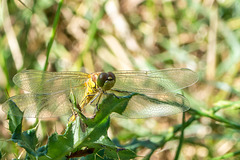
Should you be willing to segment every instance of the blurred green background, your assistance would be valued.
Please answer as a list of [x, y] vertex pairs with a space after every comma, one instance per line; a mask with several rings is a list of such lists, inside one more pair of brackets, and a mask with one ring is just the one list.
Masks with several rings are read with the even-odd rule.
[[[65, 0], [58, 12], [58, 1], [52, 0], [1, 0], [0, 39], [0, 103], [4, 102], [8, 97], [21, 93], [20, 89], [14, 86], [12, 78], [19, 70], [30, 69], [43, 70], [48, 51], [50, 51], [47, 71], [82, 71], [87, 72], [119, 70], [155, 70], [169, 68], [189, 68], [197, 72], [200, 78], [198, 83], [185, 90], [192, 108], [198, 110], [210, 109], [215, 106], [229, 104], [231, 108], [218, 112], [219, 116], [239, 123], [239, 103], [232, 107], [232, 101], [238, 102], [240, 94], [240, 62], [240, 4], [239, 0], [218, 1], [210, 0], [201, 1], [197, 0], [154, 0], [104, 0], [96, 1], [90, 0]], [[238, 129], [232, 129], [210, 118], [202, 117], [185, 130], [185, 142], [181, 152], [180, 159], [206, 159], [219, 156], [240, 150], [239, 140], [240, 134]], [[149, 139], [154, 141], [158, 135], [167, 130], [172, 126], [181, 123], [181, 114], [174, 116], [141, 120], [113, 120], [108, 134], [113, 138], [117, 138], [123, 143], [129, 142], [132, 138]], [[151, 159], [173, 159], [177, 148], [178, 140], [172, 140], [152, 154]], [[46, 121], [41, 125], [42, 145], [46, 140], [47, 135], [54, 131], [64, 129], [65, 124], [60, 122]], [[25, 153], [14, 144], [1, 141], [0, 150], [4, 153], [3, 158], [8, 159], [8, 153], [14, 153], [13, 158]], [[6, 114], [1, 111], [0, 116], [1, 139], [6, 139], [10, 136], [7, 130]], [[60, 17], [56, 29], [56, 35], [52, 46], [47, 49], [54, 29], [54, 19], [58, 13]], [[138, 155], [146, 156], [150, 151], [143, 147], [139, 149]], [[26, 126], [30, 123], [26, 119]], [[191, 116], [187, 115], [186, 120]]]

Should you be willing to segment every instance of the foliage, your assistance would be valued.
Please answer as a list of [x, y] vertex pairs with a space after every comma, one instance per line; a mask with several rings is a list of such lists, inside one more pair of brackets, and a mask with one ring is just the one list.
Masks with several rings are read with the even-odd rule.
[[[138, 70], [152, 70], [166, 68], [191, 68], [199, 74], [200, 79], [198, 83], [183, 93], [190, 100], [191, 108], [185, 115], [186, 122], [179, 120], [182, 115], [144, 120], [112, 119], [109, 123], [108, 114], [101, 113], [95, 120], [87, 119], [86, 123], [100, 124], [91, 128], [93, 135], [81, 134], [84, 136], [94, 138], [88, 145], [94, 148], [104, 145], [103, 150], [94, 150], [90, 148], [81, 148], [82, 143], [87, 144], [87, 142], [75, 139], [77, 145], [73, 147], [73, 141], [66, 141], [65, 137], [73, 138], [73, 129], [82, 134], [82, 127], [76, 128], [84, 119], [78, 119], [67, 126], [64, 134], [55, 133], [48, 136], [48, 130], [52, 129], [51, 123], [34, 127], [26, 120], [16, 117], [8, 116], [9, 121], [1, 117], [5, 114], [1, 113], [0, 136], [8, 140], [10, 134], [6, 134], [6, 127], [11, 131], [11, 139], [27, 151], [29, 158], [45, 155], [48, 148], [49, 157], [53, 156], [52, 152], [56, 152], [55, 148], [63, 143], [67, 144], [60, 154], [70, 152], [83, 155], [93, 152], [97, 153], [99, 157], [92, 153], [81, 159], [100, 159], [105, 155], [111, 156], [118, 151], [120, 156], [131, 154], [143, 155], [147, 159], [193, 159], [239, 159], [239, 94], [239, 62], [240, 58], [239, 31], [240, 26], [239, 20], [240, 6], [238, 0], [224, 1], [193, 1], [189, 0], [167, 1], [116, 1], [112, 0], [98, 1], [57, 1], [53, 0], [29, 1], [11, 1], [1, 0], [0, 41], [0, 103], [4, 102], [7, 98], [6, 90], [11, 97], [21, 92], [13, 85], [12, 76], [23, 69], [30, 69], [45, 70], [48, 63], [48, 71], [79, 70], [88, 72], [131, 69]], [[26, 152], [9, 141], [0, 141], [0, 155], [3, 159], [22, 158]], [[95, 127], [104, 128], [104, 133], [95, 134]], [[46, 136], [38, 136], [40, 129]], [[14, 112], [18, 112], [16, 106], [12, 104]], [[59, 123], [68, 124], [61, 119]], [[115, 100], [110, 95], [109, 100]], [[109, 134], [105, 133], [108, 128]]]
[[[32, 159], [63, 159], [77, 157], [81, 157], [81, 156], [99, 152], [104, 150], [102, 157], [114, 159], [120, 158], [121, 159], [130, 159], [136, 157], [135, 153], [133, 151], [116, 146], [110, 139], [107, 135], [107, 130], [109, 126], [110, 122], [109, 116], [111, 112], [115, 112], [121, 114], [124, 110], [131, 96], [119, 98], [113, 95], [109, 95], [99, 106], [99, 111], [93, 119], [87, 119], [83, 116], [81, 120], [78, 116], [74, 122], [68, 123], [67, 129], [63, 135], [59, 135], [55, 133], [48, 137], [48, 143], [44, 146], [37, 147], [38, 140], [36, 134], [36, 128], [32, 129], [22, 132], [22, 119], [23, 119], [20, 115], [24, 116], [13, 101], [10, 105], [10, 108], [8, 116], [9, 124], [9, 129], [12, 134], [11, 140], [16, 143], [21, 147], [25, 149], [27, 153], [27, 157], [29, 157]], [[22, 114], [16, 114], [19, 116], [13, 116], [12, 112], [16, 113], [17, 112]], [[85, 158], [86, 159], [92, 159], [92, 155]], [[85, 125], [81, 125], [82, 122]]]

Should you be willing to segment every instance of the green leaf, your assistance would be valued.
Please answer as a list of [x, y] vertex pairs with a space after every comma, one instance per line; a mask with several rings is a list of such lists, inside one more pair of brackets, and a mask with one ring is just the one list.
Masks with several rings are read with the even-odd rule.
[[[107, 135], [103, 135], [97, 141], [93, 142], [86, 143], [86, 144], [88, 147], [87, 149], [83, 150], [79, 150], [76, 152], [71, 154], [71, 156], [84, 156], [84, 154], [82, 153], [86, 153], [88, 150], [88, 153], [93, 152], [95, 153], [90, 154], [85, 157], [80, 158], [84, 160], [98, 159], [100, 155], [100, 159], [104, 158], [105, 159], [132, 159], [136, 157], [137, 156], [136, 153], [128, 149], [117, 147], [110, 139]], [[84, 152], [80, 152], [80, 151], [84, 151]], [[82, 154], [79, 154], [80, 153]]]
[[19, 135], [14, 137], [14, 135], [17, 135], [15, 134], [14, 133], [11, 139], [13, 142], [18, 143], [19, 146], [25, 149], [27, 153], [28, 153], [30, 157], [39, 157], [45, 155], [47, 151], [45, 150], [47, 149], [43, 150], [45, 148], [43, 148], [36, 150], [36, 146], [38, 142], [38, 140], [36, 136], [36, 129], [31, 129], [26, 131], [25, 130], [22, 134], [21, 133], [19, 137]]
[[[10, 130], [12, 134], [17, 134], [14, 136], [21, 134], [22, 128], [22, 121], [23, 113], [17, 106], [13, 101], [9, 101], [9, 109], [7, 118], [9, 121], [9, 130]], [[22, 115], [20, 116], [14, 116], [16, 115]]]
[[29, 129], [31, 130], [24, 131], [21, 136], [22, 143], [23, 141], [24, 143], [20, 145], [22, 147], [26, 149], [28, 153], [29, 153], [35, 156], [36, 155], [38, 155], [37, 151], [36, 153], [35, 150], [36, 146], [38, 142], [38, 140], [36, 136], [36, 129]]
[[84, 149], [89, 146], [95, 148], [97, 148], [102, 147], [93, 143], [99, 140], [99, 139], [103, 134], [107, 135], [107, 130], [109, 126], [109, 119], [107, 119], [103, 121], [94, 127], [92, 128], [88, 127], [83, 131], [81, 127], [80, 126], [81, 121], [79, 117], [77, 117], [75, 121], [71, 124], [69, 124], [66, 130], [66, 132], [62, 135], [54, 134], [50, 136], [48, 140], [48, 145], [47, 143], [46, 148], [48, 148], [48, 152], [47, 153], [44, 157], [40, 157], [40, 159], [50, 159], [48, 158], [55, 159], [65, 159], [65, 156], [68, 156], [70, 152], [75, 152], [80, 151]]
[[118, 148], [117, 150], [106, 149], [105, 151], [105, 155], [107, 158], [116, 159], [122, 159], [127, 160], [132, 159], [136, 157], [137, 157], [136, 153], [130, 150], [122, 148]]
[[65, 157], [72, 149], [73, 151], [73, 139], [74, 141], [73, 134], [74, 136], [72, 129], [73, 128], [69, 128], [65, 134], [63, 135], [59, 135], [56, 133], [52, 134], [48, 139], [48, 145], [47, 143], [46, 147], [48, 150], [48, 151], [45, 158], [45, 156], [40, 158], [41, 159], [65, 159]]
[[135, 151], [137, 148], [142, 147], [146, 147], [152, 150], [156, 149], [157, 148], [156, 144], [152, 142], [149, 140], [139, 140], [135, 138], [131, 141], [131, 142], [125, 145], [120, 145], [119, 141], [117, 140], [119, 139], [114, 139], [113, 142], [118, 146], [124, 148], [129, 149], [133, 151]]
[[101, 145], [101, 147], [97, 153], [87, 155], [86, 157], [82, 157], [81, 160], [85, 160], [100, 159], [122, 159], [126, 160], [135, 158], [136, 157], [137, 157], [136, 153], [132, 151], [127, 149], [121, 148], [114, 146], [116, 147], [110, 147], [103, 145]]
[[100, 152], [102, 149], [104, 152], [103, 156], [107, 158], [116, 159], [131, 159], [136, 157], [136, 153], [132, 151], [131, 150], [116, 146], [109, 138], [108, 136], [102, 136], [99, 141], [96, 141], [95, 144], [97, 144], [101, 146]]
[[[107, 157], [112, 157], [117, 158], [116, 155], [124, 157], [135, 157], [136, 155], [132, 151], [123, 149], [118, 147], [111, 141], [107, 135], [107, 131], [110, 124], [110, 120], [109, 116], [113, 111], [121, 114], [127, 106], [130, 97], [121, 97], [119, 98], [114, 95], [110, 94], [105, 98], [99, 106], [99, 110], [96, 115], [93, 119], [89, 119], [84, 117], [80, 115], [82, 117], [76, 117], [76, 119], [73, 123], [69, 124], [64, 135], [60, 135], [54, 134], [50, 136], [47, 145], [48, 151], [46, 156], [39, 158], [42, 159], [47, 159], [47, 157], [52, 159], [56, 159], [65, 158], [65, 156], [73, 157], [74, 156], [85, 156], [92, 153], [95, 154], [100, 151], [104, 149], [104, 155]], [[85, 123], [85, 128], [83, 124], [83, 123]]]
[[[9, 106], [8, 117], [7, 117], [9, 121], [9, 130], [11, 131], [12, 135], [11, 140], [16, 143], [21, 147], [24, 148], [30, 157], [38, 157], [43, 155], [47, 152], [46, 151], [40, 150], [35, 151], [38, 140], [36, 136], [36, 129], [32, 129], [22, 132], [22, 127], [23, 113], [17, 106], [13, 101], [9, 101]], [[19, 116], [16, 116], [17, 115]]]
[[110, 116], [109, 115], [113, 112], [115, 112], [119, 114], [123, 113], [127, 106], [129, 101], [132, 96], [133, 95], [118, 97], [113, 94], [108, 94], [106, 98], [104, 99], [103, 100], [101, 104], [99, 104], [99, 108], [97, 114], [96, 112], [96, 116], [92, 119], [89, 119], [87, 123], [89, 127], [90, 126], [93, 126], [97, 124], [105, 118]]
[[9, 124], [12, 125], [11, 128], [12, 134], [13, 132], [12, 140], [27, 151], [28, 158], [35, 159], [43, 160], [48, 159], [66, 159], [67, 156], [72, 157], [76, 156], [80, 157], [83, 156], [87, 156], [91, 154], [96, 155], [96, 153], [103, 153], [103, 157], [115, 159], [120, 157], [122, 159], [134, 158], [136, 155], [133, 151], [126, 149], [118, 147], [113, 143], [107, 135], [107, 131], [109, 127], [110, 123], [110, 119], [109, 115], [113, 112], [121, 114], [125, 109], [131, 96], [121, 97], [117, 97], [112, 94], [108, 94], [99, 106], [99, 109], [96, 115], [93, 119], [89, 119], [80, 114], [80, 116], [76, 117], [76, 120], [68, 124], [65, 132], [63, 135], [59, 135], [56, 133], [52, 134], [48, 139], [48, 144], [37, 149], [36, 147], [38, 140], [36, 136], [36, 129], [32, 129], [21, 133], [22, 117], [12, 116], [11, 112], [21, 112], [13, 101], [10, 105], [9, 118]]

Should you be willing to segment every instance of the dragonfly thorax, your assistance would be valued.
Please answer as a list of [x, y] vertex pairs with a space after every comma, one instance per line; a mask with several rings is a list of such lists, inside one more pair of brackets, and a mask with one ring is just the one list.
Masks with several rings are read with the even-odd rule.
[[106, 73], [96, 72], [98, 73], [94, 73], [90, 74], [88, 79], [85, 83], [86, 89], [83, 97], [84, 97], [80, 104], [81, 111], [90, 101], [91, 101], [98, 97], [101, 97], [101, 95], [104, 91], [109, 90], [113, 87], [115, 83], [115, 79], [116, 79], [114, 74], [110, 72]]

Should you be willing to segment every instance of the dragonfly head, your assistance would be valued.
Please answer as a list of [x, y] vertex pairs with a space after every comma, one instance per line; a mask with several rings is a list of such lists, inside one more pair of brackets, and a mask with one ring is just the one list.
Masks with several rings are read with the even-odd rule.
[[110, 90], [114, 85], [116, 81], [116, 79], [115, 75], [111, 72], [105, 73], [104, 72], [102, 73], [98, 76], [97, 82], [97, 86], [101, 87], [103, 90]]

